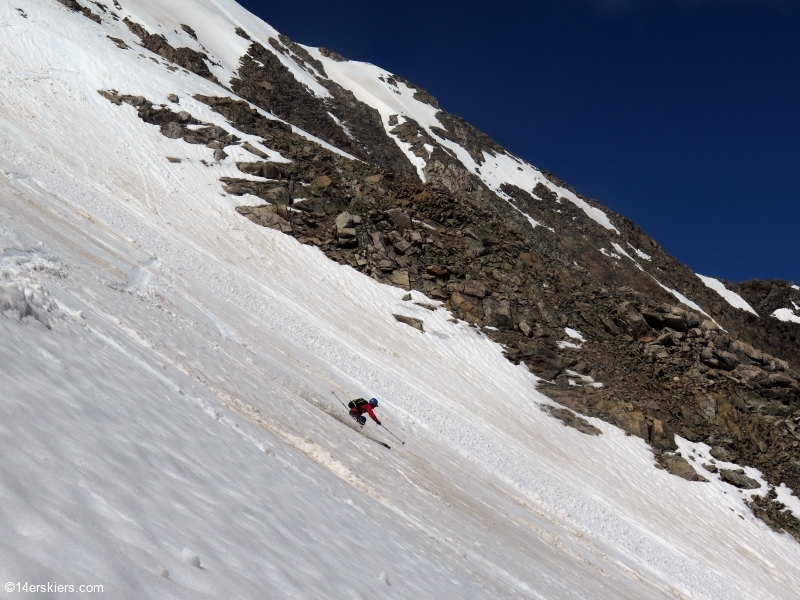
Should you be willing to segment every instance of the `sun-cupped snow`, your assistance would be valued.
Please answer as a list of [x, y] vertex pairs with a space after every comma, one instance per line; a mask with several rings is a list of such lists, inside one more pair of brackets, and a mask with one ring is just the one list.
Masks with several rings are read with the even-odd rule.
[[696, 274], [699, 279], [708, 287], [712, 289], [720, 295], [729, 304], [734, 307], [751, 313], [758, 316], [755, 310], [738, 294], [726, 288], [722, 282], [714, 278]]
[[[589, 437], [551, 417], [536, 377], [505, 359], [501, 347], [441, 308], [432, 311], [402, 300], [404, 293], [327, 259], [321, 251], [246, 220], [234, 211], [244, 199], [226, 195], [219, 178], [234, 171], [232, 156], [215, 163], [212, 149], [164, 137], [129, 106], [112, 104], [96, 92], [108, 88], [162, 102], [178, 93], [184, 110], [207, 122], [230, 128], [218, 115], [188, 99], [197, 94], [230, 94], [204, 79], [119, 49], [106, 38], [125, 29], [112, 19], [100, 25], [49, 0], [21, 0], [0, 5], [0, 287], [12, 300], [0, 315], [0, 449], [0, 581], [100, 584], [111, 598], [151, 598], [685, 598], [711, 599], [792, 598], [800, 585], [800, 546], [753, 517], [745, 494], [711, 476], [708, 483], [688, 482], [655, 468], [646, 442], [594, 418], [591, 422], [603, 435]], [[381, 421], [398, 439], [370, 423], [359, 432], [332, 391], [342, 399], [377, 395]], [[233, 3], [199, 3], [206, 10], [221, 6], [217, 26], [226, 31], [239, 24], [252, 34], [261, 28]], [[393, 319], [398, 312], [425, 321], [425, 334]], [[152, 6], [119, 0], [124, 9]]]
[[[356, 61], [336, 61], [324, 55], [316, 48], [303, 46], [314, 58], [321, 61], [329, 78], [354, 94], [357, 99], [377, 110], [381, 116], [387, 134], [392, 137], [416, 168], [421, 180], [425, 181], [424, 168], [427, 162], [424, 158], [416, 156], [410, 149], [410, 144], [404, 142], [391, 132], [395, 125], [390, 125], [390, 117], [395, 116], [414, 119], [434, 139], [442, 146], [454, 154], [470, 173], [474, 173], [492, 190], [506, 200], [511, 200], [501, 189], [502, 184], [513, 184], [531, 193], [536, 186], [541, 183], [557, 194], [559, 198], [565, 198], [580, 208], [591, 218], [605, 228], [619, 233], [603, 210], [591, 205], [571, 191], [554, 184], [536, 168], [512, 155], [505, 153], [490, 154], [484, 151], [482, 164], [477, 164], [469, 152], [454, 141], [443, 138], [436, 134], [433, 128], [443, 128], [436, 116], [440, 109], [414, 98], [415, 91], [403, 82], [392, 79], [392, 74], [372, 64]], [[534, 228], [538, 223], [526, 215]]]

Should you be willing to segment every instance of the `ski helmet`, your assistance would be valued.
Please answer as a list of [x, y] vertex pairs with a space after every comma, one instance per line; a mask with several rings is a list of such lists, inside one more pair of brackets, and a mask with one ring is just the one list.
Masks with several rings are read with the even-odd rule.
[[369, 403], [372, 408], [377, 408], [378, 406], [378, 400], [375, 398], [371, 398], [373, 399], [370, 399]]

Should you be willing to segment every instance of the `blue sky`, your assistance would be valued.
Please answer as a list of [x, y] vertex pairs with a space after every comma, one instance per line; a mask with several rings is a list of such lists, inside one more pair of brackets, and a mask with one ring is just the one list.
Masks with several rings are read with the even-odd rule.
[[445, 109], [461, 116], [533, 165], [553, 172], [576, 189], [636, 222], [668, 252], [698, 272], [737, 282], [755, 277], [800, 280], [800, 247], [797, 230], [800, 219], [800, 0], [547, 0], [523, 2], [495, 0], [491, 2], [406, 0], [402, 2], [293, 0], [289, 2], [242, 2], [247, 8], [299, 43], [329, 47], [349, 58], [371, 62], [410, 79], [436, 96]]

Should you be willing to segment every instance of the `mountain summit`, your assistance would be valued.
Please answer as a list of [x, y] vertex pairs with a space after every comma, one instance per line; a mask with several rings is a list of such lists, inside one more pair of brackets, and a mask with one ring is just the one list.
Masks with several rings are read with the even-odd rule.
[[[114, 0], [17, 0], [0, 7], [0, 360], [3, 367], [0, 573], [10, 597], [28, 584], [100, 585], [115, 598], [395, 597], [400, 598], [794, 598], [800, 585], [800, 501], [792, 490], [800, 489], [800, 287], [781, 281], [726, 282], [696, 273], [667, 254], [635, 224], [504, 149], [402, 76], [324, 49], [298, 45], [230, 0]], [[345, 402], [377, 396], [381, 427], [354, 423]]]

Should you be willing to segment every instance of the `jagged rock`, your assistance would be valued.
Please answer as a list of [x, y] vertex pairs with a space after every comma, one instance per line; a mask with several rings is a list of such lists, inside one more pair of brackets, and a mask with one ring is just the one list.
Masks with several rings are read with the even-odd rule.
[[424, 333], [424, 329], [423, 327], [424, 323], [422, 320], [415, 318], [397, 314], [393, 314], [394, 318], [399, 322], [403, 323], [412, 327]]
[[130, 31], [139, 37], [143, 46], [157, 55], [215, 83], [219, 83], [205, 62], [209, 57], [205, 54], [187, 47], [173, 48], [163, 35], [149, 33], [143, 26], [126, 17], [122, 20], [128, 27]]
[[450, 304], [454, 311], [470, 322], [482, 321], [484, 314], [483, 306], [474, 299], [465, 296], [457, 292], [453, 292], [450, 298]]
[[412, 229], [413, 225], [410, 216], [398, 208], [387, 210], [385, 214], [387, 219], [400, 233]]
[[703, 331], [714, 331], [718, 329], [716, 324], [713, 321], [709, 320], [703, 320], [700, 325], [700, 329]]
[[563, 408], [548, 407], [542, 407], [556, 418], [562, 421], [566, 426], [574, 428], [582, 433], [595, 436], [603, 434], [601, 430], [593, 426], [585, 419], [577, 415], [569, 409]]
[[410, 284], [409, 278], [409, 274], [408, 270], [402, 269], [393, 271], [391, 280], [393, 284], [403, 288], [407, 290]]
[[794, 379], [785, 373], [779, 372], [775, 373], [771, 373], [762, 383], [763, 386], [768, 387], [774, 387], [798, 389], [798, 382]]
[[660, 420], [655, 419], [651, 425], [649, 434], [651, 446], [656, 449], [663, 450], [675, 450], [678, 448], [674, 438], [674, 434], [669, 425]]
[[739, 361], [736, 355], [730, 352], [717, 350], [716, 348], [710, 347], [705, 347], [700, 354], [700, 360], [706, 365], [716, 369], [721, 369], [727, 371], [731, 371], [738, 365]]
[[648, 307], [643, 307], [640, 312], [642, 316], [650, 327], [654, 329], [659, 330], [664, 327], [664, 322], [663, 315], [658, 311]]
[[670, 474], [680, 477], [689, 481], [698, 481], [707, 482], [707, 479], [698, 474], [687, 460], [680, 456], [663, 453], [659, 462]]
[[678, 314], [670, 313], [663, 316], [663, 320], [664, 326], [668, 327], [676, 331], [687, 332], [689, 328], [684, 315]]
[[717, 403], [715, 398], [710, 395], [706, 395], [699, 399], [698, 400], [698, 406], [709, 422], [713, 422], [715, 420], [716, 416]]
[[76, 12], [81, 12], [83, 15], [97, 23], [101, 23], [101, 20], [99, 16], [86, 7], [81, 6], [76, 0], [57, 0], [62, 4], [68, 8]]
[[[337, 232], [348, 229], [352, 229], [353, 225], [353, 216], [348, 212], [341, 212], [336, 218], [334, 222], [335, 229]], [[351, 236], [355, 238], [355, 235]]]
[[513, 311], [510, 303], [506, 300], [496, 300], [492, 298], [485, 298], [483, 301], [484, 316], [483, 320], [486, 325], [496, 327], [503, 329], [507, 329], [513, 327]]
[[[251, 163], [241, 162], [236, 162], [237, 168], [242, 172], [267, 179], [278, 180], [287, 179], [287, 174], [285, 168], [279, 164], [268, 162], [255, 162]], [[243, 148], [256, 155], [260, 155], [266, 159], [265, 154], [245, 141]]]
[[259, 225], [273, 229], [276, 229], [284, 233], [292, 233], [292, 228], [287, 219], [288, 215], [285, 205], [271, 205], [269, 206], [248, 207], [244, 206], [236, 208], [237, 212]]
[[753, 479], [746, 476], [743, 469], [736, 470], [728, 469], [720, 469], [719, 472], [721, 480], [734, 486], [743, 489], [757, 489], [761, 487], [759, 483]]
[[533, 330], [530, 326], [526, 321], [522, 320], [519, 324], [519, 328], [522, 333], [527, 337], [531, 336], [533, 332]]
[[438, 277], [444, 277], [448, 272], [446, 268], [440, 265], [428, 265], [425, 270], [429, 274]]
[[731, 458], [730, 452], [725, 448], [721, 446], [713, 446], [710, 451], [711, 456], [717, 460], [724, 462], [730, 462]]
[[642, 317], [631, 303], [626, 301], [618, 305], [617, 310], [617, 315], [621, 321], [627, 325], [631, 336], [635, 339], [645, 336], [649, 333], [650, 328], [644, 318]]
[[648, 425], [644, 414], [640, 411], [635, 411], [631, 412], [617, 412], [615, 420], [616, 425], [631, 435], [641, 438], [646, 441], [649, 439], [649, 434]]
[[411, 243], [404, 239], [401, 238], [394, 242], [393, 247], [398, 254], [404, 254], [412, 247]]
[[177, 104], [179, 103], [179, 97], [175, 94], [169, 94], [168, 97], [168, 101], [172, 103]]
[[[282, 122], [268, 119], [243, 103], [225, 98], [203, 100], [245, 132], [286, 157], [286, 180], [308, 199], [294, 205], [304, 216], [291, 215], [296, 237], [305, 243], [314, 243], [336, 261], [354, 266], [377, 279], [444, 301], [454, 316], [478, 325], [497, 325], [496, 314], [505, 313], [507, 324], [485, 333], [505, 346], [505, 356], [551, 382], [547, 390], [567, 390], [569, 378], [560, 374], [565, 367], [578, 368], [573, 350], [558, 348], [553, 341], [564, 339], [564, 327], [579, 329], [587, 338], [580, 355], [594, 378], [599, 373], [607, 387], [597, 392], [575, 385], [563, 399], [573, 411], [602, 418], [642, 435], [642, 419], [667, 417], [675, 429], [700, 441], [712, 439], [730, 448], [737, 461], [756, 466], [772, 480], [800, 483], [800, 465], [790, 444], [796, 439], [785, 420], [800, 404], [800, 393], [792, 387], [763, 386], [769, 374], [784, 373], [797, 381], [790, 366], [755, 351], [759, 347], [778, 353], [770, 339], [759, 337], [762, 325], [716, 304], [713, 294], [691, 283], [697, 278], [670, 258], [633, 226], [614, 216], [622, 237], [654, 257], [642, 267], [659, 269], [659, 280], [708, 308], [730, 334], [723, 333], [712, 321], [674, 304], [674, 298], [652, 282], [649, 272], [592, 264], [587, 249], [601, 247], [608, 235], [568, 201], [549, 205], [560, 198], [544, 185], [536, 186], [537, 199], [525, 190], [506, 190], [521, 210], [559, 233], [552, 237], [544, 227], [532, 231], [523, 217], [443, 154], [434, 142], [434, 152], [425, 151], [427, 184], [418, 180], [415, 172], [395, 169], [380, 157], [381, 149], [357, 137], [370, 152], [369, 159], [355, 162], [334, 154], [297, 135]], [[289, 75], [276, 66], [263, 69], [261, 78], [254, 77], [261, 59], [254, 52], [252, 64], [240, 71], [241, 85], [255, 90], [259, 82], [271, 86], [272, 108], [299, 116], [288, 120], [324, 131], [328, 121], [315, 101], [298, 92], [289, 104], [281, 82], [268, 73]], [[352, 222], [358, 244], [349, 249], [330, 242], [336, 217], [344, 211], [363, 215], [363, 223]], [[800, 357], [786, 334], [772, 332], [789, 359]], [[712, 413], [697, 402], [710, 395], [718, 404]], [[420, 136], [418, 125], [407, 121], [401, 134]], [[467, 283], [483, 285], [485, 296], [467, 294]], [[311, 183], [321, 176], [331, 180], [310, 195]], [[710, 350], [710, 366], [698, 358], [706, 345]], [[295, 53], [282, 38], [275, 51]], [[480, 157], [482, 151], [474, 136], [469, 143]], [[655, 436], [654, 443], [669, 447], [671, 441]], [[312, 73], [318, 68], [300, 56]], [[571, 226], [581, 234], [568, 235]], [[398, 213], [408, 217], [403, 226]]]

